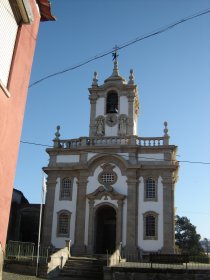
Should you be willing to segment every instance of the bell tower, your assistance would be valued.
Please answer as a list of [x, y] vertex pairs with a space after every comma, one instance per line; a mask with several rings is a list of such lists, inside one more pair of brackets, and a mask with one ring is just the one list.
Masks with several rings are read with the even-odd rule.
[[133, 70], [130, 70], [130, 74], [128, 83], [119, 73], [117, 57], [116, 55], [114, 61], [114, 66], [112, 75], [106, 79], [102, 85], [98, 85], [97, 73], [95, 71], [93, 79], [92, 86], [89, 90], [89, 98], [91, 107], [90, 112], [90, 125], [89, 136], [92, 137], [126, 136], [137, 135], [137, 125], [139, 109], [139, 101], [137, 85], [134, 84], [134, 77]]

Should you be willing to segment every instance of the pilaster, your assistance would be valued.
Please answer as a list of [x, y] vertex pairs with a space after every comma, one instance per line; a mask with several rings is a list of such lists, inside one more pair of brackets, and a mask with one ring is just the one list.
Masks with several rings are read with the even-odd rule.
[[94, 244], [93, 239], [93, 231], [94, 227], [93, 223], [94, 215], [94, 200], [89, 200], [89, 216], [88, 233], [88, 242], [87, 253], [91, 254], [92, 253], [94, 248], [93, 249]]
[[128, 99], [128, 135], [133, 135], [134, 129], [134, 96], [135, 98], [134, 92], [131, 92], [127, 95]]
[[53, 217], [54, 210], [55, 192], [57, 180], [57, 176], [54, 174], [48, 174], [47, 183], [46, 181], [47, 188], [46, 199], [44, 211], [43, 227], [42, 234], [42, 244], [47, 246], [51, 244], [52, 231]]
[[173, 173], [167, 173], [163, 178], [163, 230], [163, 247], [162, 252], [165, 253], [174, 253], [175, 249], [175, 221], [174, 200], [174, 186], [175, 182], [173, 178]]
[[85, 238], [85, 221], [86, 201], [86, 190], [88, 181], [87, 178], [89, 176], [85, 175], [80, 175], [77, 182], [78, 186], [77, 197], [77, 207], [76, 220], [75, 237], [75, 241], [74, 245], [73, 250], [75, 254], [85, 253], [85, 246], [84, 242]]
[[130, 173], [127, 180], [128, 187], [127, 202], [127, 232], [126, 239], [127, 237], [126, 244], [126, 251], [131, 252], [136, 252], [137, 246], [137, 229], [138, 225], [137, 218], [137, 208], [138, 210], [137, 200], [138, 196], [137, 191], [137, 185], [136, 172], [133, 171], [131, 175]]
[[122, 200], [118, 200], [117, 204], [118, 204], [117, 212], [116, 227], [116, 248], [119, 247], [119, 246], [122, 241], [122, 221], [123, 221], [122, 217], [123, 205], [124, 201]]
[[89, 135], [90, 137], [95, 135], [95, 123], [96, 111], [96, 107], [97, 97], [96, 93], [92, 93], [89, 97], [90, 102], [91, 106], [90, 111], [90, 128]]

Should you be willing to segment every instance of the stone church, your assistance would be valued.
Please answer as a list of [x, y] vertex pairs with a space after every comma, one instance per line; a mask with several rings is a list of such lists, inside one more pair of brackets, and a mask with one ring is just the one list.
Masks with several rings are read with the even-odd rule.
[[162, 137], [142, 137], [137, 135], [137, 127], [139, 111], [139, 98], [137, 85], [135, 84], [133, 70], [130, 70], [128, 82], [119, 74], [118, 63], [115, 58], [112, 75], [106, 79], [102, 85], [98, 85], [97, 73], [94, 73], [92, 85], [89, 89], [90, 111], [89, 137], [83, 137], [76, 139], [60, 139], [60, 129], [58, 125], [53, 148], [46, 149], [49, 156], [49, 166], [42, 168], [47, 175], [47, 192], [43, 226], [42, 243], [51, 244], [57, 248], [65, 247], [65, 240], [71, 240], [71, 249], [74, 254], [104, 254], [107, 250], [112, 252], [121, 246], [125, 252], [135, 252], [146, 253], [151, 252], [174, 253], [174, 193], [175, 185], [178, 175], [178, 162], [176, 158], [177, 147], [169, 144], [167, 121], [164, 124]]

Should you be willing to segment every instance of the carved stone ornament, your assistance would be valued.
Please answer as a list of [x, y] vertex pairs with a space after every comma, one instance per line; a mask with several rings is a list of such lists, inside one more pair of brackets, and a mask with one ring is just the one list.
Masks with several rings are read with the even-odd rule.
[[107, 189], [110, 185], [114, 185], [112, 184], [116, 183], [117, 179], [117, 174], [112, 170], [116, 167], [112, 165], [107, 163], [103, 165], [100, 167], [104, 170], [103, 171], [99, 173], [98, 178], [99, 183], [106, 187]]
[[135, 100], [134, 105], [135, 103], [134, 107], [135, 105], [135, 113], [137, 117], [139, 113], [139, 101], [136, 97]]
[[96, 135], [99, 136], [104, 136], [105, 131], [104, 122], [104, 117], [102, 116], [98, 116], [96, 119], [95, 123], [96, 127]]
[[119, 135], [126, 135], [127, 133], [127, 125], [128, 119], [126, 115], [125, 114], [121, 114], [123, 115], [120, 115], [119, 120]]
[[86, 195], [89, 200], [99, 200], [103, 197], [105, 197], [106, 200], [109, 196], [111, 199], [112, 200], [121, 200], [121, 201], [125, 199], [126, 197], [126, 196], [121, 194], [116, 191], [111, 187], [110, 190], [108, 190], [103, 186], [99, 186], [95, 191], [91, 193]]
[[115, 126], [117, 122], [117, 115], [113, 113], [114, 114], [109, 113], [111, 114], [107, 114], [106, 119], [106, 124], [111, 127]]

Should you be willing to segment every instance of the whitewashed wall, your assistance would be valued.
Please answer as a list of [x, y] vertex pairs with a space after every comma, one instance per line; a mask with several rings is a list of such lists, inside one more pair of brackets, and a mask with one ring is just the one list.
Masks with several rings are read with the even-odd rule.
[[118, 122], [115, 126], [111, 127], [106, 124], [105, 125], [105, 136], [118, 136]]
[[80, 156], [78, 155], [58, 155], [56, 159], [56, 162], [59, 163], [74, 163], [79, 162], [80, 158]]
[[144, 154], [142, 153], [143, 154], [138, 154], [138, 161], [149, 161], [160, 160], [164, 160], [164, 154], [162, 153]]
[[120, 107], [119, 105], [120, 112], [118, 113], [123, 114], [129, 115], [128, 114], [128, 98], [125, 96], [120, 96]]
[[96, 104], [96, 117], [100, 115], [104, 115], [105, 102], [105, 98], [103, 97], [101, 97], [97, 99]]
[[[75, 235], [75, 231], [76, 211], [77, 191], [77, 184], [76, 179], [74, 179], [73, 184], [73, 186], [72, 201], [63, 200], [59, 200], [60, 188], [61, 181], [60, 178], [57, 178], [57, 182], [55, 192], [54, 208], [53, 215], [52, 233], [52, 237], [51, 241], [53, 245], [57, 248], [61, 248], [65, 246], [65, 241], [66, 239], [70, 239], [72, 244], [74, 243]], [[58, 237], [56, 236], [57, 230], [57, 213], [62, 210], [67, 210], [72, 213], [71, 214], [70, 229], [70, 235], [68, 238], [64, 237]]]
[[[143, 177], [140, 178], [139, 191], [139, 195], [138, 199], [139, 203], [138, 218], [138, 246], [145, 251], [155, 251], [160, 250], [163, 246], [163, 188], [162, 179], [159, 175], [158, 182], [158, 191], [157, 189], [158, 197], [158, 201], [144, 201], [144, 181]], [[144, 240], [144, 229], [143, 218], [143, 214], [149, 211], [153, 211], [157, 213], [158, 215], [158, 239], [156, 240]]]
[[98, 154], [96, 153], [88, 153], [87, 158], [88, 161], [93, 157]]
[[[120, 170], [117, 166], [112, 170], [117, 173], [118, 179], [116, 183], [112, 185], [115, 191], [121, 194], [126, 195], [127, 195], [127, 181], [126, 183], [127, 177], [122, 175]], [[103, 170], [100, 166], [98, 166], [95, 171], [93, 176], [88, 177], [87, 194], [94, 192], [101, 184], [98, 181], [98, 177], [99, 173]], [[126, 242], [126, 235], [127, 215], [127, 201], [125, 200], [123, 207], [123, 227], [122, 240], [124, 246]], [[89, 207], [88, 200], [87, 198], [86, 204], [86, 208], [85, 229], [85, 243], [87, 246], [88, 240], [88, 234], [89, 214]], [[105, 200], [103, 196], [100, 200], [96, 200], [94, 206], [109, 202], [111, 204], [113, 204], [113, 206], [118, 207], [117, 202], [116, 200], [113, 200], [108, 197], [108, 200]]]
[[137, 119], [135, 120], [134, 121], [134, 135], [138, 135], [138, 123]]

